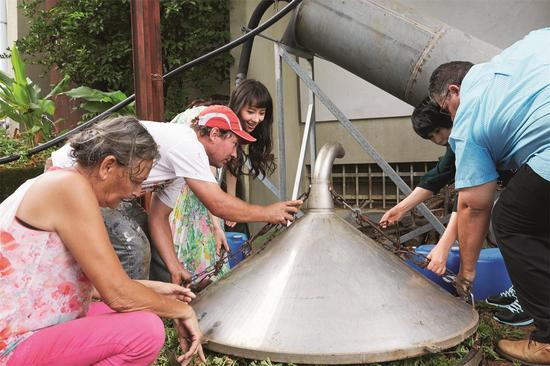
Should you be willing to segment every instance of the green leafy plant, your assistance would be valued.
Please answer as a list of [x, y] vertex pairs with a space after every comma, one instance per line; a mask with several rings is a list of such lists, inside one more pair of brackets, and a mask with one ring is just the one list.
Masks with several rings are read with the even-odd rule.
[[10, 137], [7, 132], [4, 128], [0, 128], [0, 157], [9, 156], [18, 153], [23, 149], [23, 145], [22, 141]]
[[[130, 0], [58, 0], [56, 5], [46, 10], [43, 6], [44, 0], [25, 0], [20, 2], [20, 7], [29, 21], [29, 34], [16, 42], [23, 53], [33, 56], [35, 61], [48, 69], [55, 66], [65, 74], [71, 75], [71, 81], [77, 85], [85, 85], [100, 90], [120, 90], [128, 95], [133, 91], [133, 75]], [[228, 42], [230, 36], [229, 27], [229, 14], [230, 2], [226, 0], [161, 0], [161, 44], [163, 68], [167, 72]], [[165, 106], [165, 119], [170, 119], [183, 110], [190, 100], [199, 97], [210, 97], [218, 94], [227, 95], [229, 91], [229, 67], [233, 60], [229, 53], [225, 53], [193, 68], [164, 84]]]
[[[110, 92], [106, 92], [84, 86], [80, 86], [63, 93], [73, 99], [79, 99], [84, 101], [80, 104], [80, 108], [88, 112], [83, 115], [83, 119], [88, 119], [127, 99], [127, 95], [123, 92], [119, 90]], [[117, 112], [117, 114], [124, 115], [134, 115], [136, 114], [134, 101]]]
[[49, 139], [53, 134], [54, 123], [52, 119], [55, 111], [55, 105], [52, 98], [64, 88], [68, 81], [67, 76], [56, 85], [45, 97], [40, 97], [41, 89], [27, 77], [25, 64], [21, 58], [17, 47], [14, 45], [11, 50], [11, 61], [14, 74], [13, 78], [0, 70], [0, 120], [7, 117], [21, 124], [23, 128], [22, 136], [29, 146], [34, 146], [43, 139]]
[[[11, 137], [4, 128], [0, 128], [0, 157], [10, 156], [16, 154], [22, 154], [28, 149], [28, 145], [23, 140]], [[44, 162], [57, 147], [52, 147], [30, 157], [24, 155], [16, 161], [0, 165], [0, 170], [16, 168], [22, 168], [42, 166]]]

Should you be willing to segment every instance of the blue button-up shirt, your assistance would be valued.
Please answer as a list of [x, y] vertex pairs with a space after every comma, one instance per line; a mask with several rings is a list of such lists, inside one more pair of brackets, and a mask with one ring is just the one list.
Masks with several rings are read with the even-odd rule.
[[460, 104], [456, 114], [449, 142], [456, 155], [456, 172], [455, 185], [457, 189], [480, 185], [498, 179], [497, 168], [502, 170], [517, 169], [526, 163], [538, 174], [550, 182], [550, 28], [545, 28], [531, 33], [505, 50], [489, 62], [473, 66], [463, 80], [460, 90]]

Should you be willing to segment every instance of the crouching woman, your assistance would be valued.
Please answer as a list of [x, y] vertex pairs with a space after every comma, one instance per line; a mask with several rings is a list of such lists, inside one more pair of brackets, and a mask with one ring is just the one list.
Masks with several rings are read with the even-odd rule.
[[[131, 280], [124, 271], [110, 242], [100, 211], [100, 207], [116, 207], [121, 200], [133, 198], [140, 194], [142, 181], [146, 178], [158, 154], [157, 145], [144, 127], [134, 117], [120, 117], [104, 121], [74, 137], [71, 144], [77, 164], [72, 168], [50, 171], [25, 183], [0, 206], [0, 365], [85, 365], [98, 364], [121, 365], [146, 365], [154, 362], [164, 342], [164, 327], [159, 317], [174, 318], [185, 354], [178, 359], [184, 364], [197, 352], [204, 359], [200, 342], [202, 336], [193, 309], [187, 304], [194, 295], [186, 289], [172, 284]], [[104, 302], [90, 302], [93, 292]]]

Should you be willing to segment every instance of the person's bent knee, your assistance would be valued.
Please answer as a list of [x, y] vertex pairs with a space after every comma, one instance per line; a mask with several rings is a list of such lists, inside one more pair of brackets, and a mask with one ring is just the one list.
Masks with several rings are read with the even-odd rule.
[[139, 338], [137, 350], [140, 354], [140, 358], [147, 360], [151, 363], [156, 359], [164, 344], [165, 338], [165, 334], [164, 325], [161, 319], [153, 313], [146, 311], [138, 311], [133, 314], [133, 321], [135, 330], [137, 330], [135, 336]]
[[146, 311], [142, 311], [140, 322], [142, 325], [145, 332], [149, 337], [152, 344], [156, 345], [159, 351], [162, 347], [164, 343], [165, 337], [165, 330], [163, 322], [160, 317], [153, 313]]

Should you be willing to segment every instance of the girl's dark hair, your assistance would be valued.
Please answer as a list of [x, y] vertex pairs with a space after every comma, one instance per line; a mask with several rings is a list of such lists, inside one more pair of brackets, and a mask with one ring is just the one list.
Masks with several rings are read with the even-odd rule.
[[[275, 170], [276, 166], [272, 152], [273, 145], [272, 136], [273, 112], [273, 102], [268, 90], [261, 82], [252, 79], [248, 79], [241, 82], [237, 88], [232, 92], [229, 102], [229, 107], [240, 117], [240, 111], [247, 106], [266, 109], [264, 120], [254, 129], [251, 134], [257, 141], [249, 145], [248, 157], [240, 147], [238, 148], [238, 159], [232, 159], [227, 166], [228, 170], [235, 176], [243, 174], [242, 170], [245, 160], [248, 158], [251, 166], [250, 173], [255, 179], [258, 175], [268, 176]], [[243, 120], [240, 124], [244, 125]]]
[[427, 97], [415, 108], [412, 114], [411, 119], [414, 131], [420, 136], [425, 139], [429, 139], [429, 135], [434, 132], [438, 128], [452, 128], [453, 123], [451, 117], [447, 114], [441, 113], [439, 106], [428, 97]]

